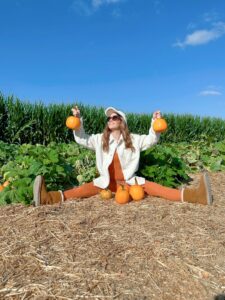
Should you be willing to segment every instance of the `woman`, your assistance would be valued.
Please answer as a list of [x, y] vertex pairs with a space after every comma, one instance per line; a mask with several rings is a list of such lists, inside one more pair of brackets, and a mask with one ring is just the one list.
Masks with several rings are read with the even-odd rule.
[[[133, 134], [129, 132], [127, 124], [126, 115], [122, 112], [113, 107], [108, 107], [105, 111], [107, 122], [103, 133], [88, 135], [84, 131], [82, 117], [81, 120], [81, 125], [79, 129], [74, 131], [74, 135], [75, 141], [79, 144], [95, 151], [96, 153], [96, 164], [100, 176], [93, 181], [63, 192], [61, 191], [51, 191], [47, 192], [43, 176], [37, 176], [34, 182], [34, 186], [33, 190], [34, 196], [34, 205], [38, 206], [48, 204], [60, 203], [69, 199], [84, 198], [96, 195], [103, 189], [108, 187], [112, 192], [116, 192], [118, 184], [122, 182], [127, 185], [131, 185], [135, 184], [135, 177], [136, 177], [138, 184], [143, 186], [145, 193], [151, 196], [159, 197], [173, 201], [177, 201], [204, 204], [212, 204], [212, 199], [207, 172], [201, 175], [199, 186], [193, 189], [187, 188], [181, 190], [170, 188], [145, 180], [145, 178], [135, 176], [135, 172], [138, 170], [140, 156], [140, 152], [147, 149], [158, 142], [160, 135], [154, 131], [152, 125], [155, 119], [161, 117], [160, 111], [154, 112], [148, 135], [143, 135]], [[80, 112], [77, 106], [71, 110], [74, 116], [80, 117]]]

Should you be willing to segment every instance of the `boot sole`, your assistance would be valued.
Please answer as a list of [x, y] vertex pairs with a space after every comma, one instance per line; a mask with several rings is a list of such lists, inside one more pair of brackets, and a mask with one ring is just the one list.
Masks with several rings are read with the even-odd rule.
[[33, 205], [35, 206], [39, 206], [41, 205], [40, 200], [40, 193], [42, 182], [42, 176], [40, 175], [38, 175], [35, 179], [33, 187]]
[[211, 188], [210, 181], [209, 177], [207, 173], [204, 173], [203, 176], [204, 183], [206, 187], [207, 195], [207, 203], [208, 205], [212, 205], [213, 200], [212, 197]]

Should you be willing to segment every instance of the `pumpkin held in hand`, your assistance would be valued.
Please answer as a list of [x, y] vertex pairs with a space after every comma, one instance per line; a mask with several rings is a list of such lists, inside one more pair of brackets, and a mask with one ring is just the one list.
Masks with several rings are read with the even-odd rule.
[[167, 127], [167, 123], [165, 119], [161, 118], [158, 118], [154, 120], [153, 124], [153, 128], [155, 132], [160, 133], [164, 132], [166, 131], [168, 126]]
[[135, 177], [135, 185], [131, 185], [129, 191], [129, 192], [131, 196], [134, 201], [138, 201], [142, 200], [145, 196], [144, 190], [142, 186], [138, 185], [137, 179]]
[[79, 117], [71, 116], [69, 116], [66, 120], [66, 126], [70, 129], [75, 130], [79, 129], [81, 124], [80, 119]]
[[108, 200], [112, 198], [112, 193], [110, 189], [103, 189], [100, 193], [101, 199], [106, 200]]
[[121, 204], [125, 204], [129, 202], [130, 198], [130, 196], [128, 190], [125, 190], [127, 189], [123, 186], [125, 185], [121, 185], [121, 188], [117, 189], [115, 196], [115, 199], [117, 203]]

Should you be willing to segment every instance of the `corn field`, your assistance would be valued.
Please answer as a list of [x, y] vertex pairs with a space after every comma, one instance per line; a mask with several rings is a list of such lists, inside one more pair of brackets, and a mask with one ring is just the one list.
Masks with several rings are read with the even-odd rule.
[[[7, 143], [12, 143], [23, 144], [25, 143], [46, 145], [52, 142], [69, 142], [73, 139], [72, 132], [66, 128], [65, 123], [67, 116], [71, 115], [71, 109], [74, 104], [57, 104], [45, 105], [41, 102], [33, 104], [24, 102], [19, 99], [12, 96], [7, 97], [0, 93], [0, 120], [1, 124], [0, 131], [0, 140]], [[186, 142], [204, 140], [212, 142], [217, 142], [225, 139], [225, 120], [217, 118], [203, 117], [188, 115], [184, 115], [164, 114], [164, 118], [168, 121], [168, 131], [161, 136], [161, 143], [166, 142]], [[77, 104], [79, 107], [84, 120], [84, 126], [87, 133], [98, 133], [103, 131], [106, 120], [103, 107], [88, 106], [78, 102]], [[151, 114], [138, 114], [130, 113], [126, 115], [130, 132], [141, 134], [147, 134], [148, 132], [151, 119]]]

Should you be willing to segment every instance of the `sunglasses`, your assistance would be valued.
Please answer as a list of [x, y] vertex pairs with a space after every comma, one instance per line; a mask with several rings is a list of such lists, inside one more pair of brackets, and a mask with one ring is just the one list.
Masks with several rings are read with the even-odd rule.
[[107, 117], [107, 122], [109, 122], [111, 120], [116, 121], [121, 120], [121, 117], [117, 115], [115, 115], [111, 117]]

